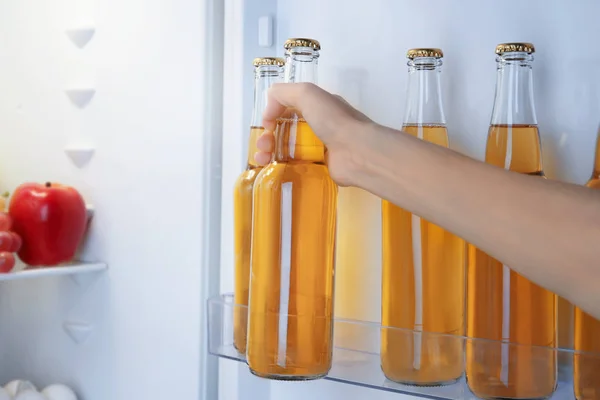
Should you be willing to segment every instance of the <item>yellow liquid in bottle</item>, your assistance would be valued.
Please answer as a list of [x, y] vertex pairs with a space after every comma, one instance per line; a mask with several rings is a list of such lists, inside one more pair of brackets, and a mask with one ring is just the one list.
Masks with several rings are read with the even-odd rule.
[[[593, 352], [591, 353], [576, 353], [574, 356], [574, 389], [576, 400], [595, 400], [600, 399], [600, 321], [592, 317], [577, 307], [575, 309], [575, 350], [582, 352]], [[598, 187], [600, 190], [600, 181], [598, 181]]]
[[246, 169], [238, 178], [234, 186], [234, 256], [235, 274], [234, 283], [234, 328], [234, 346], [240, 353], [245, 354], [246, 350], [247, 308], [249, 291], [251, 236], [252, 232], [253, 190], [254, 184], [258, 174], [262, 169], [254, 160], [254, 155], [257, 151], [256, 144], [257, 138], [262, 134], [264, 127], [251, 127], [248, 150], [248, 164]]
[[303, 119], [287, 118], [279, 120], [276, 132], [277, 142], [275, 161], [264, 168], [255, 181], [249, 328], [248, 332], [247, 359], [251, 372], [259, 376], [275, 379], [302, 380], [319, 378], [327, 374], [331, 366], [333, 322], [333, 296], [337, 187], [330, 176], [325, 161], [325, 147]]
[[[464, 240], [427, 221], [416, 216], [384, 200], [382, 204], [383, 265], [382, 284], [382, 309], [381, 362], [382, 369], [387, 378], [397, 382], [419, 385], [437, 385], [451, 383], [462, 376], [464, 370], [463, 339], [439, 334], [446, 334], [462, 336], [464, 332], [464, 313], [466, 244]], [[425, 125], [406, 125], [403, 130], [426, 141], [448, 147], [447, 132], [445, 126]]]
[[[574, 346], [576, 351], [583, 352], [592, 352], [590, 353], [576, 353], [574, 356], [574, 392], [577, 400], [596, 400], [600, 399], [600, 321], [594, 318], [577, 307], [575, 307], [575, 323]], [[600, 139], [597, 144], [596, 157], [596, 164], [594, 177], [587, 182], [586, 186], [595, 189], [600, 189], [600, 178], [597, 176], [600, 171]]]
[[[356, 187], [340, 187], [338, 194], [336, 252], [334, 314], [337, 319], [348, 319], [362, 321], [377, 321], [381, 311], [381, 297], [374, 297], [373, 294], [381, 290], [381, 198]], [[373, 329], [357, 329], [356, 324], [336, 324], [334, 331], [334, 337], [336, 347], [346, 348], [369, 351], [373, 344]]]
[[[493, 340], [468, 340], [466, 348], [467, 361], [466, 374], [469, 387], [479, 398], [537, 399], [549, 397], [555, 389], [557, 376], [556, 353], [551, 349], [531, 346], [556, 347], [556, 296], [551, 292], [533, 283], [475, 247], [469, 244], [469, 257], [467, 291], [467, 335], [473, 338]], [[486, 150], [486, 162], [516, 172], [543, 177], [539, 133], [536, 125], [491, 125]]]

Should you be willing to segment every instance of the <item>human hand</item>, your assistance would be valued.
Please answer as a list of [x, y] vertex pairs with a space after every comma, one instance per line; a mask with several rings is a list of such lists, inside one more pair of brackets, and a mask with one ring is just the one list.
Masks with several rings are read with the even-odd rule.
[[267, 107], [263, 115], [263, 125], [266, 131], [257, 139], [257, 146], [259, 150], [255, 155], [255, 160], [261, 165], [265, 165], [270, 162], [275, 143], [273, 132], [276, 127], [276, 120], [289, 108], [293, 108], [299, 111], [315, 133], [327, 148], [328, 154], [327, 163], [331, 177], [341, 186], [353, 185], [353, 174], [362, 162], [360, 158], [361, 141], [365, 139], [365, 127], [373, 121], [354, 108], [341, 97], [330, 93], [311, 83], [284, 83], [273, 85], [269, 91]]
[[12, 221], [8, 213], [0, 212], [0, 273], [10, 272], [15, 264], [15, 256], [12, 254], [20, 249], [22, 242], [20, 236], [10, 230], [12, 225]]

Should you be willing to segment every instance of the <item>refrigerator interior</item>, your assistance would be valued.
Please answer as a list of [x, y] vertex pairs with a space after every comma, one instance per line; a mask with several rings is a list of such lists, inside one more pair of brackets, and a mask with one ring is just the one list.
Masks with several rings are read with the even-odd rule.
[[[83, 285], [67, 277], [0, 283], [0, 356], [0, 385], [14, 378], [32, 379], [39, 387], [56, 381], [71, 385], [86, 400], [115, 399], [327, 399], [364, 398], [380, 400], [411, 398], [403, 395], [325, 381], [306, 383], [271, 382], [252, 377], [244, 364], [206, 355], [206, 297], [233, 290], [232, 233], [232, 185], [245, 164], [252, 95], [252, 58], [282, 54], [282, 43], [289, 37], [312, 37], [322, 42], [319, 73], [320, 86], [338, 93], [379, 123], [399, 128], [402, 122], [406, 84], [406, 49], [413, 47], [440, 47], [444, 50], [443, 85], [444, 103], [452, 148], [481, 160], [494, 96], [496, 43], [528, 40], [536, 45], [534, 68], [536, 109], [542, 138], [545, 172], [549, 178], [583, 184], [591, 171], [597, 129], [600, 87], [596, 71], [599, 3], [592, 0], [573, 2], [546, 0], [489, 2], [432, 0], [427, 2], [386, 0], [359, 1], [217, 0], [130, 0], [126, 1], [60, 0], [23, 0], [0, 2], [0, 190], [12, 190], [23, 181], [61, 181], [76, 186], [97, 211], [83, 258], [108, 263], [109, 269]], [[356, 188], [340, 189], [335, 315], [378, 323], [380, 310], [381, 237], [380, 200]], [[65, 154], [66, 147], [94, 148], [93, 158], [83, 168], [76, 168]], [[90, 336], [78, 345], [63, 331], [65, 322], [90, 325]], [[66, 30], [92, 27], [96, 33], [82, 49], [70, 42]], [[272, 45], [260, 46], [258, 25], [261, 17], [273, 18]], [[77, 106], [64, 91], [83, 89], [92, 95], [89, 103]], [[343, 331], [335, 333], [337, 340], [371, 341], [373, 337], [349, 337]]]
[[[284, 1], [234, 0], [226, 2], [225, 73], [224, 110], [221, 253], [221, 293], [233, 292], [233, 259], [229, 251], [232, 235], [232, 185], [245, 164], [247, 134], [252, 104], [252, 58], [259, 56], [283, 55], [283, 42], [290, 37], [307, 37], [319, 40], [322, 47], [319, 60], [319, 85], [342, 96], [377, 122], [399, 129], [403, 120], [407, 79], [406, 50], [415, 47], [441, 47], [444, 52], [442, 90], [451, 148], [478, 159], [483, 159], [495, 90], [496, 71], [494, 48], [498, 43], [526, 40], [535, 44], [534, 79], [535, 102], [542, 143], [544, 172], [548, 178], [582, 184], [589, 178], [593, 165], [596, 135], [600, 119], [598, 115], [600, 88], [596, 65], [600, 55], [594, 48], [600, 29], [595, 21], [600, 5], [593, 1], [568, 2], [535, 0], [526, 2], [511, 0], [501, 2], [455, 1], [434, 0], [426, 2], [385, 0], [359, 1], [327, 0]], [[355, 188], [341, 188], [339, 196], [336, 265], [335, 317], [380, 322], [381, 248], [381, 208], [379, 198]], [[349, 398], [400, 399], [408, 396], [324, 381], [300, 384], [264, 381], [251, 376], [246, 365], [226, 360], [219, 360], [220, 399], [304, 399], [338, 399]], [[571, 345], [572, 310], [569, 304], [560, 302], [559, 339], [565, 348]], [[275, 28], [274, 46], [264, 47], [258, 45], [265, 32], [258, 28], [261, 17], [272, 17]], [[379, 340], [378, 335], [351, 336], [351, 332], [335, 331], [335, 341], [353, 344]], [[562, 360], [561, 367], [569, 368], [568, 360]]]

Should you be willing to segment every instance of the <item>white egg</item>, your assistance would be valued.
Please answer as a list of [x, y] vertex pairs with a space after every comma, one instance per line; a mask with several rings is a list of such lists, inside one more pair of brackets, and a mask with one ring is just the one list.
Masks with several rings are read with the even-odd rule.
[[41, 393], [45, 396], [47, 400], [78, 400], [75, 394], [68, 386], [61, 384], [52, 384], [43, 389]]
[[27, 390], [20, 392], [15, 398], [14, 396], [14, 400], [48, 400], [45, 396], [38, 392], [34, 390]]
[[11, 396], [8, 391], [1, 387], [0, 388], [0, 400], [11, 400]]
[[37, 391], [37, 389], [31, 382], [24, 380], [13, 380], [5, 385], [4, 388], [10, 396], [14, 397], [20, 393], [26, 390]]

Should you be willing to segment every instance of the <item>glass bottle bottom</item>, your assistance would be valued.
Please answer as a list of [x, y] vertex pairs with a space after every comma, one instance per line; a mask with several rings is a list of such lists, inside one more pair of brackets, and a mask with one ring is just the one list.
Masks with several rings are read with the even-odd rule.
[[578, 354], [574, 354], [574, 369], [573, 382], [575, 399], [580, 400], [600, 400], [600, 377], [599, 373], [600, 369], [600, 358], [597, 354], [591, 353], [589, 354], [582, 353]]
[[464, 358], [464, 342], [462, 337], [430, 332], [417, 332], [400, 329], [387, 328], [382, 330], [381, 341], [380, 366], [383, 373], [389, 381], [406, 385], [423, 387], [444, 386], [457, 382], [464, 374], [465, 369]]
[[273, 380], [286, 381], [308, 381], [315, 380], [323, 378], [327, 375], [328, 371], [325, 373], [314, 375], [294, 375], [272, 374], [266, 374], [256, 371], [249, 367], [250, 372], [255, 376], [262, 378]]
[[483, 400], [543, 400], [550, 399], [553, 395], [557, 388], [557, 384], [556, 383], [550, 394], [538, 397], [523, 397], [519, 396], [513, 397], [491, 396], [480, 393], [478, 391], [474, 391], [472, 387], [469, 383], [468, 374], [466, 380], [467, 385], [471, 393], [472, 393], [479, 398]]
[[393, 377], [388, 376], [382, 368], [382, 371], [388, 380], [400, 384], [409, 386], [422, 387], [437, 387], [446, 386], [454, 384], [458, 382], [462, 376], [449, 380], [440, 381], [424, 382], [418, 382], [407, 380], [398, 379]]
[[245, 345], [239, 345], [234, 344], [234, 347], [238, 354], [241, 356], [245, 357], [246, 352]]

